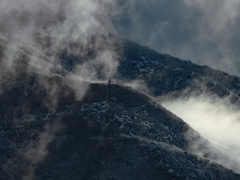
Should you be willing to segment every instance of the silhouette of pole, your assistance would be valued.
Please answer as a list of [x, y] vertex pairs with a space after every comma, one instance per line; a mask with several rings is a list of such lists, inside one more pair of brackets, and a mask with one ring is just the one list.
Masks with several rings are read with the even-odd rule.
[[109, 79], [108, 82], [107, 91], [107, 95], [106, 102], [108, 102], [110, 94], [111, 84], [111, 79]]

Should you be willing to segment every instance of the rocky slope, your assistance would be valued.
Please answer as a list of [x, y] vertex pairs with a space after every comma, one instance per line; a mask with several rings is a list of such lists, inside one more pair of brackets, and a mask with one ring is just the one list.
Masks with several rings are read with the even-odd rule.
[[240, 85], [239, 87], [240, 78], [235, 76], [230, 75], [224, 72], [217, 70], [215, 70], [207, 66], [200, 66], [188, 61], [181, 60], [177, 58], [171, 56], [167, 54], [161, 54], [154, 51], [146, 47], [143, 47], [125, 39], [123, 51], [119, 58], [120, 64], [118, 71], [119, 73], [116, 79], [120, 79], [129, 82], [133, 80], [140, 80], [144, 82], [148, 88], [148, 93], [154, 96], [160, 96], [168, 94], [171, 94], [176, 97], [183, 96], [188, 97], [186, 96], [198, 95], [204, 93], [220, 97], [224, 97], [231, 96], [231, 100], [236, 104], [238, 101], [240, 93]]
[[[208, 160], [208, 158], [214, 159], [220, 152], [209, 147], [209, 143], [183, 121], [152, 100], [151, 96], [163, 96], [172, 93], [172, 97], [179, 96], [189, 96], [204, 93], [212, 94], [222, 97], [231, 95], [233, 103], [237, 104], [239, 91], [238, 78], [205, 66], [201, 66], [166, 55], [159, 54], [151, 50], [125, 40], [125, 46], [119, 49], [118, 59], [119, 63], [118, 72], [113, 80], [117, 84], [105, 83], [95, 83], [85, 82], [79, 79], [69, 79], [71, 72], [77, 64], [83, 64], [86, 59], [69, 56], [63, 53], [61, 57], [64, 69], [50, 74], [40, 74], [29, 68], [28, 56], [25, 51], [10, 71], [1, 64], [0, 111], [0, 179], [6, 180], [15, 179], [114, 179], [190, 179], [240, 179], [239, 175], [234, 172]], [[140, 92], [138, 88], [134, 89], [121, 85], [135, 80], [140, 80], [148, 86], [142, 90], [150, 95]], [[187, 152], [189, 145], [196, 141], [203, 150], [203, 158]], [[94, 60], [92, 67], [96, 73], [101, 66]], [[102, 74], [98, 73], [98, 79], [102, 79]]]
[[[58, 94], [61, 94], [53, 106], [45, 102], [50, 101], [47, 88], [41, 85], [40, 80], [34, 76], [21, 74], [14, 84], [3, 86], [4, 90], [0, 98], [1, 103], [0, 114], [0, 153], [0, 179], [84, 179], [153, 179], [240, 179], [240, 175], [217, 164], [211, 163], [206, 159], [187, 153], [188, 144], [200, 137], [197, 133], [192, 133], [190, 137], [186, 137], [186, 132], [194, 132], [189, 126], [173, 114], [154, 102], [149, 97], [130, 88], [112, 84], [90, 84], [87, 92], [83, 99], [77, 100], [76, 95], [72, 89], [62, 83], [65, 77], [53, 76], [45, 81], [54, 82], [59, 86]], [[206, 156], [215, 156], [210, 150]], [[207, 142], [203, 141], [202, 145], [207, 149]]]
[[[207, 66], [202, 66], [192, 63], [191, 61], [178, 59], [167, 54], [162, 54], [146, 47], [141, 46], [128, 40], [122, 40], [122, 45], [116, 48], [116, 56], [119, 63], [118, 70], [114, 77], [112, 77], [116, 82], [123, 83], [129, 83], [137, 80], [139, 84], [137, 89], [153, 96], [162, 96], [170, 93], [172, 97], [188, 97], [203, 94], [207, 94], [219, 97], [230, 97], [232, 102], [237, 105], [239, 104], [240, 88], [239, 81], [240, 83], [240, 78], [221, 71], [213, 69]], [[82, 64], [93, 57], [92, 56], [91, 52], [89, 57], [81, 58], [69, 55], [63, 53], [61, 57], [63, 63], [62, 64], [66, 72], [71, 72], [76, 64]], [[94, 59], [91, 64], [91, 70], [100, 71], [101, 65], [97, 59]], [[101, 78], [101, 74], [97, 74], [97, 78]]]

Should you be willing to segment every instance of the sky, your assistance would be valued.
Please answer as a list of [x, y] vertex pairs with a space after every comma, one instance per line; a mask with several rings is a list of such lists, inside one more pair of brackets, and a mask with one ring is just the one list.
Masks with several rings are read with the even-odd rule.
[[240, 38], [239, 34], [240, 26], [240, 1], [236, 0], [147, 0], [117, 0], [121, 13], [121, 17], [116, 21], [115, 25], [117, 33], [122, 37], [132, 40], [144, 46], [147, 46], [161, 53], [165, 53], [185, 60], [189, 60], [200, 65], [207, 65], [213, 68], [222, 70], [230, 74], [240, 76], [240, 53], [239, 49], [240, 45]]
[[[41, 0], [37, 0], [33, 2], [29, 0], [23, 0], [19, 1], [15, 0], [2, 0], [0, 10], [0, 22], [1, 26], [0, 31], [0, 38], [6, 38], [15, 43], [15, 47], [23, 44], [27, 44], [39, 52], [44, 51], [44, 54], [49, 54], [48, 49], [44, 49], [45, 39], [50, 36], [52, 37], [49, 44], [54, 45], [50, 48], [61, 49], [66, 49], [77, 56], [84, 55], [79, 50], [67, 48], [70, 43], [75, 43], [81, 40], [83, 48], [89, 45], [92, 36], [96, 34], [105, 38], [107, 43], [103, 45], [105, 49], [103, 54], [107, 54], [109, 61], [115, 58], [113, 54], [114, 50], [112, 48], [114, 39], [109, 36], [110, 33], [132, 40], [144, 46], [147, 46], [161, 53], [166, 53], [184, 60], [188, 60], [201, 65], [207, 65], [227, 72], [231, 74], [240, 76], [240, 50], [239, 52], [240, 40], [239, 34], [240, 26], [240, 0], [141, 0], [91, 0], [87, 1], [81, 0], [71, 0], [67, 3], [62, 0], [57, 1]], [[102, 62], [105, 55], [99, 54], [100, 63], [105, 64], [106, 69], [115, 69], [107, 66], [110, 64], [116, 68], [116, 62]], [[50, 65], [43, 62], [39, 69], [49, 69]], [[101, 40], [97, 40], [94, 47], [99, 50], [101, 44]], [[34, 41], [37, 33], [42, 42]], [[14, 60], [8, 57], [8, 64], [11, 64]], [[83, 76], [89, 76], [89, 73], [82, 72]], [[40, 65], [33, 62], [36, 67]]]

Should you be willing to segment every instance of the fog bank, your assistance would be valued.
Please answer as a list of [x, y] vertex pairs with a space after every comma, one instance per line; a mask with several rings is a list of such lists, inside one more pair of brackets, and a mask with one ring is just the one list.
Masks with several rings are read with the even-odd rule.
[[[212, 160], [234, 170], [239, 173], [240, 171], [240, 141], [239, 143], [240, 135], [240, 113], [237, 107], [235, 107], [230, 103], [229, 99], [218, 99], [203, 95], [198, 97], [193, 97], [189, 99], [180, 99], [169, 101], [165, 100], [162, 105], [175, 114], [181, 118], [186, 122], [194, 129], [200, 133], [202, 137], [206, 139], [210, 142], [211, 148], [214, 152], [214, 149], [220, 152], [219, 156], [215, 159], [210, 159]], [[192, 143], [189, 148], [193, 153], [200, 155], [202, 154], [199, 148], [202, 140], [198, 139]], [[190, 134], [186, 134], [186, 136], [192, 136], [191, 131]], [[228, 158], [222, 156], [227, 154]]]

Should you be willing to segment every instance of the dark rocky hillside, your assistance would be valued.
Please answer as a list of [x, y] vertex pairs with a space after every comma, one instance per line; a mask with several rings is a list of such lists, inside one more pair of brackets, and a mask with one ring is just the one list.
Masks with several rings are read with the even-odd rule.
[[[56, 83], [58, 90], [56, 94], [60, 97], [55, 100], [55, 104], [47, 103], [53, 100], [48, 94], [48, 89], [40, 84], [40, 79], [33, 75], [22, 74], [14, 81], [10, 78], [7, 84], [2, 85], [3, 92], [0, 97], [0, 167], [0, 179], [6, 180], [35, 179], [79, 179], [110, 179], [119, 180], [136, 179], [140, 180], [171, 179], [220, 179], [240, 179], [239, 175], [217, 164], [211, 163], [206, 159], [190, 154], [186, 150], [190, 142], [185, 133], [193, 130], [185, 123], [170, 112], [152, 101], [149, 97], [130, 88], [112, 84], [89, 84], [89, 88], [83, 99], [77, 101], [73, 90], [62, 83], [65, 77], [53, 76], [44, 80], [50, 83]], [[201, 137], [196, 133], [192, 133], [192, 140]], [[203, 147], [207, 148], [207, 142], [203, 142]], [[209, 151], [205, 158], [211, 155]]]
[[[220, 98], [229, 96], [232, 102], [238, 105], [240, 93], [240, 78], [221, 71], [213, 69], [207, 66], [202, 66], [195, 64], [190, 61], [181, 59], [165, 54], [158, 53], [150, 48], [142, 46], [128, 40], [122, 40], [122, 45], [116, 48], [117, 55], [119, 63], [117, 74], [113, 77], [116, 81], [125, 82], [130, 82], [135, 80], [139, 80], [147, 86], [147, 90], [143, 88], [137, 89], [148, 93], [152, 96], [162, 96], [170, 93], [172, 97], [188, 97], [203, 94], [203, 93], [220, 97]], [[60, 57], [65, 71], [60, 73], [72, 72], [74, 65], [81, 64], [88, 60], [94, 56], [90, 52], [89, 57], [80, 58], [63, 53]], [[100, 71], [101, 67], [98, 61], [94, 61], [91, 68]], [[98, 78], [101, 79], [101, 74], [98, 74]]]
[[118, 69], [119, 73], [117, 79], [124, 79], [125, 81], [140, 80], [144, 81], [150, 91], [151, 95], [155, 96], [159, 96], [168, 94], [172, 94], [174, 96], [185, 96], [198, 95], [204, 93], [211, 95], [215, 95], [219, 97], [231, 96], [232, 103], [238, 101], [240, 94], [240, 78], [233, 76], [221, 71], [213, 69], [207, 66], [200, 66], [190, 62], [178, 59], [167, 54], [161, 54], [154, 51], [146, 47], [143, 47], [127, 40], [124, 43], [123, 52], [120, 57], [120, 65]]
[[[94, 54], [89, 53], [89, 57], [79, 58], [62, 53], [60, 58], [64, 69], [56, 69], [50, 73], [35, 70], [29, 66], [30, 56], [24, 50], [18, 58], [17, 63], [13, 64], [11, 71], [1, 64], [0, 91], [0, 179], [6, 180], [59, 179], [116, 179], [136, 179], [141, 180], [150, 179], [185, 179], [240, 179], [239, 175], [234, 172], [208, 160], [216, 158], [217, 154], [222, 154], [215, 149], [210, 148], [209, 143], [182, 120], [152, 100], [151, 96], [163, 96], [170, 93], [174, 96], [188, 96], [206, 93], [216, 95], [220, 97], [231, 96], [234, 103], [238, 102], [239, 87], [238, 78], [205, 66], [201, 66], [166, 55], [159, 54], [151, 50], [125, 40], [123, 48], [119, 46], [119, 63], [118, 72], [113, 79], [113, 83], [90, 83], [74, 77], [72, 71], [76, 65], [81, 64], [94, 58]], [[147, 86], [147, 95], [137, 90], [120, 85], [134, 80], [142, 80]], [[99, 80], [106, 78], [102, 73], [101, 65], [95, 60], [91, 65]], [[189, 146], [193, 142], [197, 143], [204, 157], [197, 156], [188, 152]]]

